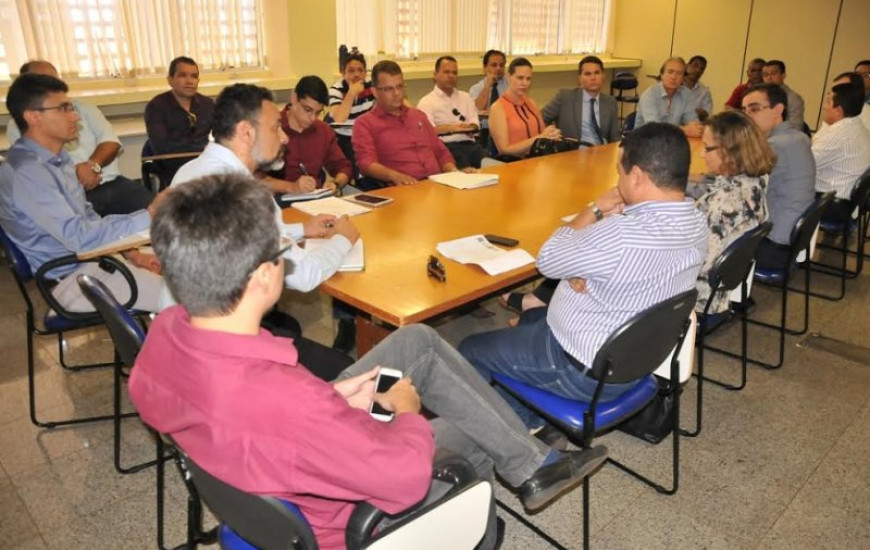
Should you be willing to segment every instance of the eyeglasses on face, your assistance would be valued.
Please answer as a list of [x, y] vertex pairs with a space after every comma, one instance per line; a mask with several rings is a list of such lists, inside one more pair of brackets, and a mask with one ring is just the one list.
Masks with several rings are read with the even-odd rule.
[[269, 262], [278, 265], [282, 259], [284, 254], [290, 249], [291, 249], [294, 243], [291, 242], [280, 248], [276, 253], [275, 253], [269, 257], [264, 261], [259, 263], [252, 268], [249, 272], [248, 277], [251, 277], [253, 274], [262, 263]]
[[434, 255], [430, 255], [427, 264], [427, 275], [441, 282], [446, 282], [446, 271], [444, 265]]
[[70, 102], [65, 102], [58, 105], [52, 106], [46, 106], [35, 108], [33, 110], [41, 112], [49, 111], [53, 110], [57, 110], [64, 113], [71, 113], [75, 111], [74, 105]]
[[757, 103], [752, 103], [742, 107], [742, 111], [747, 114], [753, 114], [758, 113], [765, 109], [769, 109], [772, 107], [769, 105], [764, 105]]

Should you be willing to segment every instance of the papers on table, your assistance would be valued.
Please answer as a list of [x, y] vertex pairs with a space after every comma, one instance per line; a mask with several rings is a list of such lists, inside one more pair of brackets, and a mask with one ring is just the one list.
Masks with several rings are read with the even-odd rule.
[[280, 200], [283, 203], [289, 203], [297, 201], [307, 201], [330, 196], [335, 192], [331, 189], [327, 188], [322, 188], [320, 189], [316, 189], [312, 191], [304, 193], [289, 193], [281, 195]]
[[493, 185], [497, 184], [499, 180], [498, 174], [482, 173], [467, 173], [459, 171], [450, 172], [432, 175], [429, 179], [438, 183], [459, 189], [470, 189]]
[[575, 213], [576, 214], [572, 214], [562, 217], [561, 220], [566, 223], [569, 223], [575, 219], [579, 214]]
[[[364, 271], [365, 263], [363, 241], [360, 237], [346, 255], [341, 266], [337, 270], [341, 272], [356, 271]], [[305, 244], [305, 249], [311, 251], [321, 247], [329, 240], [326, 239], [306, 239]]]
[[301, 202], [295, 202], [290, 206], [310, 215], [325, 214], [333, 215], [337, 217], [345, 215], [350, 216], [366, 213], [371, 211], [371, 209], [336, 197], [325, 198]]
[[439, 253], [450, 259], [466, 264], [471, 263], [479, 265], [490, 275], [497, 275], [528, 264], [535, 262], [535, 258], [526, 251], [518, 248], [507, 251], [493, 245], [481, 235], [474, 235], [464, 238], [438, 243], [436, 247]]
[[78, 259], [84, 260], [137, 248], [146, 245], [150, 243], [150, 229], [146, 229], [125, 237], [110, 242], [96, 248], [80, 252], [77, 255]]

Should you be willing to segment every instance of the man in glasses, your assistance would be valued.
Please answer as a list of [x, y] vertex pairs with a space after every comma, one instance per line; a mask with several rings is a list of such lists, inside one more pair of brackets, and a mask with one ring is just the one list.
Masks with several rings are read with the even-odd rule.
[[291, 95], [290, 101], [281, 113], [282, 128], [288, 139], [284, 152], [280, 179], [273, 180], [272, 188], [275, 193], [306, 193], [322, 187], [340, 189], [350, 182], [353, 169], [351, 163], [345, 156], [338, 144], [336, 134], [327, 124], [320, 120], [320, 116], [329, 100], [327, 85], [318, 76], [304, 76], [298, 82]]
[[[159, 155], [175, 153], [194, 153], [202, 151], [206, 146], [211, 131], [214, 103], [212, 99], [197, 92], [199, 83], [200, 74], [198, 66], [194, 60], [184, 55], [172, 60], [169, 66], [167, 81], [171, 89], [154, 97], [146, 106], [144, 116], [149, 145], [153, 154]], [[168, 182], [179, 168], [191, 159], [189, 157], [176, 159], [160, 160], [161, 178]]]
[[458, 63], [453, 56], [442, 56], [436, 60], [434, 77], [435, 85], [433, 90], [418, 102], [418, 108], [425, 113], [439, 136], [453, 156], [459, 169], [470, 167], [479, 168], [486, 152], [477, 142], [474, 136], [480, 129], [480, 123], [474, 102], [469, 94], [456, 88], [458, 77]]
[[358, 118], [354, 126], [352, 141], [358, 166], [368, 181], [359, 183], [361, 187], [368, 189], [399, 185], [409, 185], [438, 173], [457, 170], [453, 156], [439, 138], [428, 118], [423, 111], [406, 106], [405, 83], [401, 68], [396, 62], [387, 60], [379, 62], [372, 68], [372, 79], [376, 105], [371, 111]]
[[[100, 217], [86, 199], [85, 190], [77, 178], [75, 162], [64, 146], [78, 139], [80, 117], [67, 95], [68, 87], [62, 80], [44, 74], [23, 74], [9, 88], [5, 104], [23, 136], [12, 145], [0, 170], [0, 224], [9, 237], [25, 256], [30, 267], [34, 272], [48, 261], [100, 247], [148, 228], [158, 200], [131, 214]], [[60, 281], [52, 292], [63, 307], [71, 311], [93, 311], [93, 307], [81, 293], [75, 279], [78, 274], [88, 274], [104, 282], [122, 304], [130, 298], [131, 290], [126, 280], [117, 269], [111, 272], [97, 263], [66, 265], [51, 272], [51, 277]], [[157, 311], [161, 281], [159, 264], [154, 256], [134, 251], [125, 253], [127, 265], [136, 282], [138, 294], [135, 310]]]
[[[121, 143], [109, 122], [99, 109], [94, 106], [76, 99], [70, 100], [79, 118], [79, 130], [77, 139], [70, 141], [64, 146], [75, 164], [76, 177], [84, 189], [87, 200], [91, 203], [95, 211], [102, 216], [114, 214], [127, 214], [146, 208], [153, 198], [152, 194], [142, 185], [121, 175], [117, 157], [123, 150]], [[19, 74], [41, 74], [60, 79], [57, 69], [47, 61], [34, 59], [21, 66]], [[14, 120], [10, 120], [7, 126], [7, 136], [10, 143], [14, 143], [21, 135]]]
[[[198, 179], [175, 189], [160, 208], [152, 230], [154, 246], [164, 266], [167, 282], [181, 305], [163, 311], [153, 323], [130, 380], [130, 395], [145, 423], [170, 436], [199, 464], [230, 484], [253, 493], [278, 496], [296, 503], [310, 524], [320, 547], [326, 550], [345, 548], [344, 532], [354, 505], [362, 500], [395, 515], [424, 499], [430, 486], [434, 452], [447, 451], [467, 457], [481, 477], [492, 480], [494, 469], [507, 483], [518, 488], [522, 502], [530, 509], [542, 508], [596, 469], [607, 456], [603, 447], [567, 452], [551, 450], [530, 436], [518, 418], [471, 366], [428, 325], [401, 327], [329, 384], [311, 375], [289, 340], [274, 337], [259, 328], [261, 318], [281, 296], [286, 264], [276, 259], [282, 238], [272, 219], [276, 207], [267, 188], [239, 174], [230, 173]], [[381, 366], [400, 370], [405, 377], [384, 394], [375, 394], [375, 380]], [[391, 422], [376, 421], [368, 412], [373, 400], [395, 415]], [[492, 549], [496, 542], [493, 506], [488, 532], [478, 549]], [[438, 417], [430, 422], [421, 412], [422, 404]]]
[[810, 147], [810, 140], [805, 134], [786, 121], [788, 116], [788, 97], [786, 91], [777, 84], [766, 83], [751, 86], [742, 99], [742, 109], [759, 127], [766, 137], [777, 158], [768, 183], [767, 198], [770, 220], [774, 224], [770, 233], [761, 243], [755, 256], [759, 269], [780, 269], [788, 259], [791, 232], [798, 218], [813, 201], [816, 166]]

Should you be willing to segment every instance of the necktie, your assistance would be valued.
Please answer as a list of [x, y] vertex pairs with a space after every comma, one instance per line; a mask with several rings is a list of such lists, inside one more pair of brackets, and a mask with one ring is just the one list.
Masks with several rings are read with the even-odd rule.
[[605, 142], [602, 136], [600, 128], [598, 124], [597, 119], [595, 112], [595, 107], [596, 99], [591, 97], [590, 102], [590, 120], [595, 133], [598, 137], [599, 143], [604, 144]]
[[497, 101], [499, 97], [498, 86], [498, 81], [496, 81], [496, 82], [491, 89], [491, 92], [489, 101], [489, 105], [491, 106]]

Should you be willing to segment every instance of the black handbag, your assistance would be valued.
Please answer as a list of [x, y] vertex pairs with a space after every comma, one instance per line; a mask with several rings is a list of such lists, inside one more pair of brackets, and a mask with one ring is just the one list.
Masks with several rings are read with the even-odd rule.
[[579, 142], [572, 140], [555, 140], [547, 138], [537, 138], [533, 143], [528, 155], [529, 158], [575, 150], [579, 147]]
[[657, 394], [647, 406], [627, 421], [617, 426], [618, 430], [656, 445], [671, 433], [673, 426], [675, 412], [674, 407], [677, 392], [682, 390], [679, 386], [674, 392], [670, 388], [670, 382], [659, 377], [655, 377], [659, 387]]

